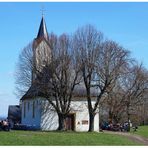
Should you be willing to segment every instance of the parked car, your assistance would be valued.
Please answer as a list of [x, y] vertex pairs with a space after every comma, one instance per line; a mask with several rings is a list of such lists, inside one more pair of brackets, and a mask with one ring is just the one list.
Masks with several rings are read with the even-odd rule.
[[0, 130], [3, 131], [10, 131], [10, 127], [8, 121], [4, 120], [0, 121]]

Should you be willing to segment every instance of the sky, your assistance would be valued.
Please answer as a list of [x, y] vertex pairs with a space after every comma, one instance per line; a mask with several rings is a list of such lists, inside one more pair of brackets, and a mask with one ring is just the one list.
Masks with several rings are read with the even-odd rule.
[[15, 94], [15, 78], [16, 64], [18, 61], [18, 57], [22, 49], [35, 38], [38, 32], [39, 26], [41, 19], [42, 14], [41, 11], [43, 5], [45, 10], [44, 15], [45, 19], [47, 28], [49, 33], [52, 32], [59, 35], [63, 33], [73, 33], [77, 28], [82, 26], [88, 24], [94, 25], [99, 31], [103, 32], [106, 38], [114, 40], [125, 48], [131, 51], [131, 56], [136, 59], [137, 59], [139, 63], [142, 62], [144, 66], [148, 69], [148, 2], [141, 3], [117, 2], [99, 2], [93, 3], [79, 2], [75, 3], [71, 2], [70, 3], [66, 2], [57, 2], [53, 3], [49, 2], [0, 2], [0, 64], [0, 116], [4, 116], [7, 117], [8, 109], [8, 105], [14, 105], [19, 104], [19, 98]]

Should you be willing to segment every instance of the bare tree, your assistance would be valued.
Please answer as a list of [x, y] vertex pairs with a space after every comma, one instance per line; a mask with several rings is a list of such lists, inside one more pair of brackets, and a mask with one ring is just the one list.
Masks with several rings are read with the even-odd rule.
[[147, 92], [146, 92], [143, 97], [141, 101], [140, 102], [142, 103], [139, 103], [135, 106], [134, 107], [132, 110], [131, 115], [130, 113], [130, 118], [132, 122], [133, 123], [137, 125], [147, 125], [148, 123], [148, 107], [147, 109], [148, 103]]
[[[107, 95], [107, 92], [111, 91], [114, 86], [115, 82], [118, 77], [120, 77], [120, 74], [124, 72], [124, 68], [125, 68], [128, 61], [128, 52], [116, 43], [112, 41], [102, 41], [103, 35], [99, 32], [92, 26], [89, 25], [79, 29], [78, 30], [75, 35], [75, 47], [77, 51], [79, 51], [81, 62], [81, 69], [83, 76], [84, 84], [86, 88], [87, 97], [89, 114], [89, 131], [94, 131], [94, 118], [97, 111], [100, 100], [106, 95]], [[91, 93], [91, 88], [96, 89], [97, 93], [97, 95], [96, 100], [94, 105], [92, 104]]]
[[[104, 104], [104, 105], [108, 106], [109, 112], [109, 118], [117, 122], [119, 119], [123, 119], [129, 121], [131, 118], [131, 116], [138, 116], [137, 113], [137, 108], [141, 107], [141, 105], [143, 109], [143, 105], [142, 105], [146, 98], [145, 97], [147, 93], [148, 81], [148, 77], [147, 72], [142, 66], [142, 65], [133, 65], [128, 67], [128, 71], [118, 79], [116, 85], [112, 91], [110, 91], [106, 97]], [[141, 109], [140, 108], [138, 112], [140, 112]]]
[[18, 62], [16, 66], [16, 71], [15, 76], [16, 82], [15, 80], [16, 86], [16, 94], [20, 97], [22, 97], [29, 88], [31, 85], [32, 81], [32, 77], [33, 61], [33, 53], [32, 42], [22, 50], [19, 56]]
[[93, 107], [93, 112], [95, 112], [99, 103], [101, 99], [107, 96], [112, 93], [113, 93], [113, 89], [114, 89], [116, 85], [116, 81], [125, 73], [129, 60], [130, 62], [129, 56], [129, 52], [122, 47], [120, 46], [116, 43], [112, 41], [105, 41], [102, 46], [98, 59], [96, 63], [96, 79], [94, 79], [97, 87], [98, 94], [96, 102], [94, 108]]
[[34, 86], [39, 88], [39, 90], [42, 94], [42, 96], [46, 98], [51, 106], [54, 108], [58, 115], [59, 119], [59, 130], [64, 130], [65, 128], [65, 124], [64, 124], [66, 117], [70, 111], [71, 98], [72, 98], [75, 85], [77, 85], [78, 84], [80, 80], [79, 75], [80, 70], [79, 69], [79, 65], [76, 59], [74, 50], [72, 51], [70, 38], [66, 35], [62, 34], [59, 38], [53, 34], [53, 33], [49, 35], [49, 41], [47, 44], [46, 41], [41, 44], [36, 48], [36, 42], [33, 43], [24, 48], [19, 57], [19, 59], [17, 67], [17, 73], [16, 78], [17, 90], [21, 95], [22, 96], [33, 84]]
[[60, 36], [58, 40], [54, 46], [54, 48], [56, 44], [56, 47], [53, 52], [53, 56], [52, 57], [51, 62], [47, 63], [46, 64], [42, 71], [38, 72], [37, 70], [37, 80], [39, 84], [42, 91], [43, 96], [47, 99], [50, 105], [54, 108], [58, 115], [59, 119], [59, 126], [58, 130], [64, 130], [66, 129], [65, 124], [65, 120], [71, 109], [70, 104], [71, 106], [71, 100], [73, 96], [73, 92], [76, 85], [79, 84], [81, 79], [79, 75], [80, 72], [79, 65], [76, 60], [74, 53], [71, 48], [70, 40], [68, 36], [64, 34]]
[[91, 94], [92, 82], [94, 78], [94, 74], [96, 69], [96, 63], [100, 50], [100, 48], [103, 37], [102, 33], [97, 31], [93, 26], [89, 25], [86, 26], [81, 28], [80, 28], [77, 30], [74, 36], [74, 47], [77, 52], [79, 56], [79, 62], [81, 66], [81, 68], [84, 84], [86, 89], [86, 93], [88, 105], [89, 117], [89, 131], [93, 131], [94, 129], [94, 120], [95, 112], [93, 112], [93, 107], [92, 103]]
[[130, 72], [122, 78], [122, 81], [120, 81], [122, 88], [123, 93], [122, 94], [122, 99], [124, 104], [126, 108], [127, 120], [128, 121], [130, 120], [130, 116], [135, 109], [137, 105], [142, 103], [145, 95], [148, 89], [148, 74], [146, 70], [147, 69], [144, 69], [142, 65], [136, 65], [132, 67], [130, 67]]
[[109, 92], [108, 93], [105, 97], [104, 100], [101, 100], [100, 105], [104, 111], [104, 108], [108, 114], [107, 117], [107, 119], [109, 123], [113, 123], [115, 124], [121, 122], [122, 119], [123, 121], [125, 110], [125, 104], [124, 106], [122, 95], [123, 95], [122, 88], [120, 87], [121, 86], [116, 84], [114, 88]]

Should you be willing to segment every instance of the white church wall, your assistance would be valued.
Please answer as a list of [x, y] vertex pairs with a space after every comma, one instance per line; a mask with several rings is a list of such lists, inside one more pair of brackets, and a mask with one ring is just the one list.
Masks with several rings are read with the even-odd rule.
[[56, 112], [51, 106], [52, 105], [49, 105], [48, 101], [42, 101], [42, 105], [41, 120], [41, 129], [44, 130], [57, 130], [58, 126], [58, 116]]
[[76, 126], [76, 131], [88, 131], [89, 127], [89, 117], [87, 112], [77, 112], [76, 115], [76, 124], [75, 128]]
[[86, 124], [82, 124], [82, 121], [87, 120], [87, 122], [89, 118], [88, 113], [87, 106], [87, 102], [85, 101], [72, 101], [71, 106], [72, 110], [71, 108], [71, 112], [72, 112], [76, 113], [75, 120], [75, 130], [78, 131], [87, 131], [88, 129], [88, 124], [90, 123]]
[[100, 112], [96, 113], [94, 121], [94, 131], [99, 131], [99, 113]]
[[[22, 124], [35, 126], [36, 128], [40, 128], [41, 115], [41, 111], [40, 100], [36, 99], [29, 99], [22, 102], [22, 118], [21, 122]], [[33, 105], [34, 107], [34, 117], [33, 114]], [[24, 114], [24, 110], [25, 112], [25, 117]], [[25, 110], [24, 108], [25, 106]]]
[[[33, 125], [43, 130], [56, 130], [58, 127], [58, 116], [56, 112], [48, 103], [49, 102], [42, 98], [37, 97], [39, 98], [37, 98], [30, 100], [23, 101], [22, 106], [22, 124]], [[87, 101], [72, 101], [71, 104], [71, 109], [70, 113], [74, 113], [75, 115], [75, 130], [78, 131], [88, 131], [89, 127], [89, 117], [87, 105]], [[95, 131], [99, 131], [99, 113], [97, 113], [95, 117], [94, 125], [94, 129]], [[32, 116], [33, 106], [33, 101], [35, 101], [35, 115], [34, 119]], [[24, 119], [24, 116], [24, 102], [26, 102], [26, 115]], [[28, 108], [28, 102], [30, 102], [30, 107], [28, 111]]]
[[[72, 111], [73, 112], [77, 113], [76, 114], [75, 119], [76, 117], [75, 125], [76, 131], [88, 131], [89, 127], [89, 117], [87, 105], [87, 101], [72, 101], [71, 105]], [[94, 129], [95, 131], [99, 131], [99, 113], [97, 113], [94, 120], [95, 120], [94, 123]], [[93, 102], [92, 104], [94, 104]]]

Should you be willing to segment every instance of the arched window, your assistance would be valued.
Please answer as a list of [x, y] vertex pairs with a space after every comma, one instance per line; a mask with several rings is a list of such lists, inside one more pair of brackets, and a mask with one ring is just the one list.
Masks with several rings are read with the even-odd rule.
[[28, 112], [30, 107], [30, 102], [28, 102]]
[[33, 101], [32, 114], [32, 118], [36, 117], [35, 116], [35, 101]]
[[26, 116], [26, 102], [24, 102], [24, 119]]

